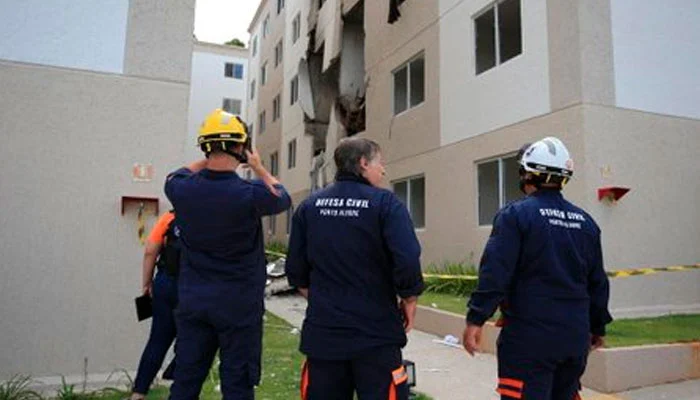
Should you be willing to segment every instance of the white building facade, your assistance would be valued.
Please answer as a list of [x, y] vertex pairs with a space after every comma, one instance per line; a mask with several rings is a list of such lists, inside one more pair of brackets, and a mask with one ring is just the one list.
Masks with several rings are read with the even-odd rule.
[[248, 50], [240, 47], [207, 43], [197, 41], [194, 45], [192, 56], [192, 72], [190, 92], [188, 123], [188, 134], [185, 144], [185, 156], [188, 160], [200, 158], [202, 154], [196, 143], [199, 128], [204, 118], [216, 108], [220, 108], [233, 114], [240, 115], [244, 120], [247, 113], [247, 83], [249, 71], [248, 58]]

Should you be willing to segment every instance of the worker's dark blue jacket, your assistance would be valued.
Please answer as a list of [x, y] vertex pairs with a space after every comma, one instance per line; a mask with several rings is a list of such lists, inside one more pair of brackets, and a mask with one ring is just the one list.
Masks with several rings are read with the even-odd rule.
[[403, 298], [419, 295], [424, 288], [420, 266], [420, 249], [408, 211], [392, 192], [372, 186], [360, 176], [338, 176], [333, 185], [310, 196], [298, 208], [293, 219], [286, 270], [291, 286], [309, 289], [309, 303], [302, 331], [301, 351], [313, 358], [333, 360], [351, 359], [373, 348], [390, 345], [405, 346], [406, 340], [401, 315], [397, 306], [397, 295]]
[[605, 335], [605, 325], [612, 320], [608, 312], [609, 284], [603, 265], [599, 228], [589, 214], [564, 199], [559, 191], [545, 189], [507, 205], [495, 217], [491, 236], [488, 241], [481, 261], [478, 288], [469, 301], [468, 322], [480, 325], [493, 315], [497, 307], [504, 301], [506, 305], [504, 312], [506, 326], [500, 336], [501, 344], [522, 354], [557, 356], [575, 356], [587, 353], [590, 342], [589, 334]]
[[214, 171], [205, 169], [195, 174], [184, 167], [170, 174], [165, 184], [165, 193], [177, 211], [177, 217], [183, 248], [179, 281], [179, 305], [192, 311], [213, 310], [232, 321], [238, 321], [242, 327], [253, 323], [263, 311], [264, 288], [266, 279], [263, 233], [261, 216], [280, 213], [291, 206], [290, 198], [281, 185], [275, 186], [281, 194], [279, 198], [269, 191], [263, 182], [242, 180], [235, 172]]

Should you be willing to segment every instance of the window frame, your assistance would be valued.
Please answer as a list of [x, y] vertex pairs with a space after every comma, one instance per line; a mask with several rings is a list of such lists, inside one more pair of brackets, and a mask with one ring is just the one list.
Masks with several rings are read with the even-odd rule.
[[299, 80], [298, 75], [297, 73], [290, 81], [290, 105], [292, 105], [296, 104], [299, 100]]
[[301, 12], [298, 12], [294, 18], [292, 22], [292, 44], [294, 44], [300, 39], [301, 35]]
[[266, 110], [262, 110], [259, 114], [258, 124], [259, 126], [259, 135], [261, 135], [265, 132], [266, 128]]
[[281, 14], [282, 11], [285, 7], [285, 0], [277, 0], [277, 15]]
[[278, 42], [275, 47], [275, 68], [279, 67], [279, 65], [283, 64], [284, 48], [283, 43], [284, 39], [282, 37]]
[[[504, 61], [501, 61], [501, 51], [500, 28], [499, 6], [503, 3], [510, 0], [497, 0], [490, 3], [478, 12], [472, 16], [472, 23], [474, 39], [474, 64], [473, 64], [475, 76], [478, 76], [496, 68], [522, 55], [524, 51], [523, 47], [522, 10], [522, 0], [512, 0], [519, 2], [520, 18], [520, 25], [521, 29], [520, 34], [521, 46], [520, 53]], [[477, 38], [477, 27], [476, 20], [491, 10], [494, 11], [494, 53], [495, 65], [478, 73]]]
[[[427, 180], [425, 174], [417, 174], [411, 176], [405, 177], [391, 181], [392, 193], [395, 193], [395, 185], [399, 183], [406, 183], [406, 201], [405, 205], [411, 217], [412, 222], [414, 226], [414, 230], [419, 231], [425, 231], [427, 224], [426, 214], [427, 208], [427, 195], [426, 184]], [[411, 206], [412, 202], [411, 197], [411, 188], [412, 184], [411, 182], [419, 179], [423, 179], [424, 192], [423, 205], [423, 226], [415, 226], [415, 219], [411, 212]]]
[[498, 181], [497, 185], [499, 193], [498, 194], [498, 206], [497, 211], [504, 207], [507, 203], [506, 194], [506, 176], [505, 160], [513, 158], [517, 158], [517, 151], [493, 157], [476, 161], [474, 172], [476, 176], [474, 181], [476, 186], [475, 190], [476, 196], [476, 218], [477, 226], [482, 227], [488, 227], [492, 226], [493, 216], [488, 223], [483, 224], [480, 220], [480, 198], [481, 191], [479, 185], [479, 166], [496, 161], [498, 166]]
[[287, 165], [287, 169], [290, 170], [295, 168], [296, 166], [297, 154], [297, 139], [295, 138], [288, 142], [287, 151], [288, 149]]
[[260, 85], [264, 87], [267, 82], [267, 69], [268, 61], [265, 61], [261, 66], [261, 68], [260, 72], [261, 72], [260, 77], [261, 81]]
[[270, 174], [276, 177], [280, 176], [279, 175], [279, 151], [275, 151], [270, 154]]
[[270, 15], [269, 12], [263, 20], [262, 33], [262, 37], [265, 38], [270, 34]]
[[272, 121], [274, 122], [281, 118], [281, 94], [278, 93], [273, 99], [273, 112]]
[[[243, 106], [243, 104], [242, 100], [233, 98], [224, 97], [223, 99], [222, 97], [222, 110], [235, 115], [241, 115]], [[238, 109], [238, 113], [234, 112], [231, 110], [227, 109], [226, 104], [227, 100], [231, 106], [234, 102], [238, 102], [239, 104]], [[227, 107], [230, 108], [232, 107]]]
[[[393, 70], [391, 72], [391, 81], [392, 89], [391, 93], [392, 109], [392, 115], [395, 117], [403, 114], [415, 108], [422, 106], [426, 101], [426, 75], [427, 65], [425, 55], [425, 51], [421, 49], [421, 51], [409, 59]], [[421, 102], [411, 106], [411, 64], [422, 58], [423, 60], [423, 98]], [[396, 112], [396, 73], [405, 68], [406, 68], [406, 82], [407, 80], [406, 89], [406, 108], [400, 112]]]

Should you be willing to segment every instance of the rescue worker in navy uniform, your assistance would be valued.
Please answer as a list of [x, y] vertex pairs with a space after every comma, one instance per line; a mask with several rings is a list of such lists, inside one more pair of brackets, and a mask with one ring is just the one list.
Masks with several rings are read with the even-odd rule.
[[407, 375], [402, 365], [401, 349], [407, 342], [406, 334], [413, 326], [417, 300], [424, 287], [420, 265], [420, 247], [407, 209], [391, 191], [379, 188], [384, 172], [379, 145], [367, 139], [349, 138], [340, 142], [334, 154], [337, 171], [335, 184], [313, 194], [299, 206], [293, 217], [286, 268], [289, 283], [298, 289], [309, 300], [302, 331], [300, 350], [308, 357], [302, 372], [301, 395], [304, 400], [352, 400], [355, 390], [359, 400], [408, 399]]
[[[180, 249], [179, 232], [175, 224], [175, 213], [171, 210], [159, 218], [148, 237], [146, 244], [142, 266], [142, 294], [151, 296], [153, 315], [149, 337], [140, 360], [130, 400], [144, 400], [153, 381], [164, 360], [168, 350], [176, 337], [176, 326], [174, 312], [177, 305], [177, 278], [179, 269]], [[172, 379], [172, 373], [175, 363], [174, 358], [163, 373], [163, 379]], [[157, 265], [157, 274], [153, 277]]]
[[[176, 313], [178, 340], [175, 380], [170, 393], [172, 400], [197, 399], [218, 349], [221, 363], [220, 368], [221, 390], [224, 399], [254, 399], [254, 386], [259, 383], [260, 371], [264, 288], [266, 279], [262, 216], [278, 214], [289, 208], [292, 203], [284, 187], [264, 168], [256, 151], [247, 148], [249, 138], [246, 126], [239, 117], [217, 109], [206, 118], [200, 130], [198, 141], [207, 158], [175, 171], [168, 176], [165, 186], [165, 193], [177, 211], [177, 219], [182, 241], [181, 266], [179, 281], [179, 304]], [[235, 171], [241, 163], [246, 163], [261, 180], [248, 181], [239, 177]]]
[[609, 284], [603, 265], [600, 230], [589, 214], [563, 198], [561, 190], [573, 174], [573, 163], [564, 144], [558, 138], [548, 137], [523, 148], [520, 160], [520, 185], [527, 196], [506, 206], [498, 212], [481, 260], [478, 287], [469, 300], [466, 327], [463, 337], [464, 348], [472, 355], [478, 349], [483, 325], [502, 303], [504, 326], [498, 340], [498, 392], [502, 399], [550, 400], [573, 400], [578, 394], [580, 377], [585, 370], [588, 352], [604, 345], [605, 326], [613, 320], [608, 312]]

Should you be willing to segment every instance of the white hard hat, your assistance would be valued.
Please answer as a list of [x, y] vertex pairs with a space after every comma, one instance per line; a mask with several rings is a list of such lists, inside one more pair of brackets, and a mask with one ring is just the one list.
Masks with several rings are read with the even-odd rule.
[[532, 144], [524, 151], [519, 161], [525, 171], [532, 172], [536, 174], [540, 173], [561, 176], [568, 179], [573, 175], [573, 162], [567, 149], [561, 140], [555, 137], [547, 137]]

